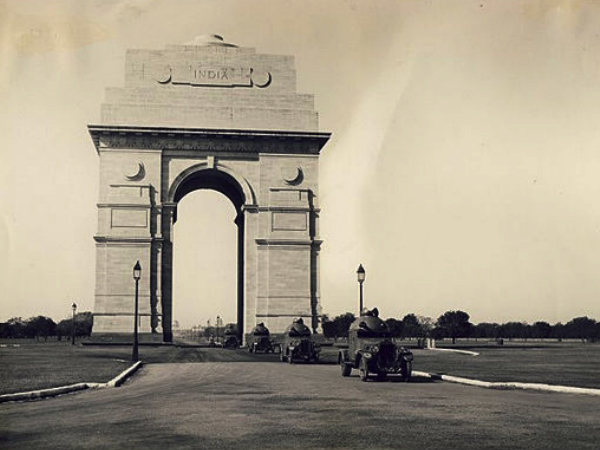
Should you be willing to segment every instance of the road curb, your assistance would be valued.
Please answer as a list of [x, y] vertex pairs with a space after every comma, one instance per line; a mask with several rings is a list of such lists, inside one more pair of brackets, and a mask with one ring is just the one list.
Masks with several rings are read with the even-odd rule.
[[586, 388], [582, 388], [569, 386], [553, 385], [538, 383], [506, 382], [491, 382], [448, 375], [443, 375], [432, 373], [413, 371], [413, 375], [432, 379], [484, 388], [504, 390], [530, 390], [544, 392], [563, 393], [585, 395], [600, 396], [600, 389]]
[[15, 401], [22, 401], [35, 400], [43, 398], [56, 396], [74, 392], [87, 389], [93, 389], [115, 387], [119, 387], [143, 365], [140, 360], [108, 382], [104, 383], [85, 382], [59, 387], [16, 393], [0, 395], [0, 403]]
[[76, 383], [78, 384], [40, 390], [9, 394], [0, 395], [0, 403], [12, 401], [17, 401], [34, 400], [47, 397], [56, 396], [68, 393], [87, 389], [89, 388], [88, 383]]
[[143, 363], [142, 361], [137, 361], [137, 362], [117, 376], [105, 384], [105, 386], [98, 386], [101, 387], [118, 387], [122, 385], [125, 381], [142, 367]]
[[426, 350], [434, 351], [451, 352], [468, 355], [471, 356], [478, 356], [481, 354], [479, 353], [467, 350], [456, 349], [442, 348], [430, 348]]

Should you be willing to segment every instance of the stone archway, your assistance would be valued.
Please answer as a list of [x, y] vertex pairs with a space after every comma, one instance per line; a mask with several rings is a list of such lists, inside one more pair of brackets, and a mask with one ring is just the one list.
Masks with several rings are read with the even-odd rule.
[[[206, 163], [201, 163], [182, 172], [173, 183], [169, 190], [168, 203], [172, 209], [171, 220], [164, 220], [167, 215], [163, 215], [163, 236], [169, 236], [168, 242], [172, 242], [173, 227], [177, 219], [177, 204], [188, 194], [197, 190], [207, 189], [216, 191], [227, 197], [234, 207], [236, 212], [235, 224], [237, 228], [237, 252], [236, 321], [238, 327], [239, 339], [243, 339], [244, 321], [244, 250], [245, 222], [242, 208], [249, 203], [245, 199], [250, 199], [250, 205], [254, 197], [245, 182], [237, 179], [236, 175], [226, 168], [216, 165], [211, 169]], [[163, 332], [167, 341], [172, 334], [172, 329], [168, 329], [173, 322], [173, 291], [172, 280], [173, 256], [172, 245], [167, 247], [163, 246], [162, 266], [163, 294]]]
[[98, 204], [96, 287], [93, 336], [106, 337], [131, 333], [133, 309], [133, 285], [130, 268], [139, 259], [144, 270], [140, 286], [140, 332], [167, 342], [172, 342], [172, 229], [176, 216], [177, 203], [184, 195], [197, 189], [214, 189], [228, 197], [236, 207], [238, 232], [238, 321], [246, 334], [259, 322], [265, 322], [274, 333], [282, 332], [294, 317], [303, 317], [317, 329], [319, 313], [319, 278], [318, 264], [321, 242], [318, 231], [318, 157], [330, 134], [319, 132], [312, 96], [296, 93], [293, 59], [288, 56], [258, 55], [252, 49], [236, 47], [216, 38], [202, 45], [169, 46], [165, 51], [133, 50], [127, 53], [125, 88], [107, 88], [107, 100], [102, 109], [102, 124], [88, 127], [100, 158], [100, 200]]

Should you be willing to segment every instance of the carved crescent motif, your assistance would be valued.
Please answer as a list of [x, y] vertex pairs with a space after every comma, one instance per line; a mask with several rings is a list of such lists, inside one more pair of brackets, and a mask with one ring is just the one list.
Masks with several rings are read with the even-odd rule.
[[271, 83], [272, 81], [272, 77], [271, 73], [267, 71], [260, 74], [258, 74], [255, 72], [252, 73], [252, 81], [255, 86], [259, 88], [264, 88], [268, 87]]
[[281, 174], [284, 181], [288, 184], [292, 185], [296, 185], [301, 183], [303, 179], [303, 172], [301, 167], [283, 167], [281, 170]]
[[172, 76], [172, 68], [169, 66], [165, 66], [165, 73], [160, 75], [157, 79], [158, 83], [163, 84], [167, 84], [171, 82]]
[[145, 168], [143, 162], [139, 161], [136, 163], [130, 163], [125, 166], [123, 170], [123, 173], [126, 179], [131, 181], [135, 181], [143, 179], [145, 175]]

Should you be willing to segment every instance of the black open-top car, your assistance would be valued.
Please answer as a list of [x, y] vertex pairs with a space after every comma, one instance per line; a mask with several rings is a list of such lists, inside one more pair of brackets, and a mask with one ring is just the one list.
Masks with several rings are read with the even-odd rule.
[[224, 332], [223, 345], [224, 348], [237, 348], [239, 345], [239, 343], [237, 335], [237, 330], [232, 326], [228, 326], [225, 330]]
[[366, 382], [370, 374], [374, 374], [380, 380], [384, 380], [388, 374], [400, 374], [403, 380], [409, 381], [412, 373], [413, 354], [410, 350], [396, 345], [391, 338], [390, 332], [386, 323], [378, 317], [378, 311], [376, 307], [372, 310], [363, 310], [360, 316], [351, 325], [348, 332], [348, 349], [340, 350], [338, 359], [342, 376], [350, 376], [352, 369], [359, 369], [359, 379]]
[[280, 358], [282, 362], [288, 361], [291, 364], [297, 361], [318, 362], [321, 349], [319, 345], [313, 342], [312, 338], [312, 334], [310, 330], [304, 323], [302, 317], [294, 320], [292, 324], [286, 329], [281, 346], [281, 351]]
[[248, 339], [248, 351], [251, 353], [275, 353], [275, 346], [273, 342], [270, 337], [270, 333], [267, 327], [262, 322], [256, 325]]

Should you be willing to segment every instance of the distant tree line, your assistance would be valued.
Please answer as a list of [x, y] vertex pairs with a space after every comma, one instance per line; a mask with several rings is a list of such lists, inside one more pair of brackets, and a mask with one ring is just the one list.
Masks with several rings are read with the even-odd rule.
[[0, 338], [19, 338], [42, 339], [46, 340], [50, 337], [56, 338], [60, 340], [64, 337], [71, 337], [74, 331], [76, 337], [90, 337], [93, 323], [93, 316], [91, 312], [82, 312], [76, 314], [73, 322], [73, 318], [64, 319], [57, 323], [51, 318], [43, 316], [37, 316], [26, 319], [19, 317], [12, 318], [5, 322], [0, 323]]
[[[501, 324], [483, 322], [475, 325], [470, 322], [470, 315], [463, 311], [458, 310], [445, 312], [435, 321], [430, 318], [416, 315], [411, 313], [406, 315], [401, 319], [389, 318], [385, 320], [393, 337], [406, 338], [420, 338], [431, 337], [437, 339], [450, 338], [454, 342], [458, 338], [519, 339], [580, 339], [584, 341], [593, 341], [600, 340], [600, 323], [591, 318], [578, 316], [565, 324], [559, 323], [552, 325], [543, 321], [538, 321], [532, 324], [524, 322], [509, 322]], [[325, 314], [322, 319], [322, 327], [325, 337], [334, 338], [347, 337], [349, 327], [356, 317], [353, 313], [348, 312], [331, 319]]]
[[559, 339], [579, 339], [583, 341], [595, 341], [600, 340], [600, 322], [586, 316], [575, 318], [564, 324], [559, 322], [553, 325], [543, 321], [538, 321], [532, 324], [524, 322], [508, 322], [503, 324], [491, 323], [481, 323], [474, 326], [472, 337], [493, 338], [545, 339], [550, 338]]
[[[420, 338], [431, 337], [437, 339], [449, 338], [454, 341], [458, 338], [517, 339], [579, 339], [583, 341], [600, 341], [600, 322], [586, 316], [575, 318], [564, 324], [559, 322], [553, 325], [543, 321], [538, 321], [532, 324], [525, 322], [507, 322], [502, 324], [483, 322], [475, 325], [471, 323], [469, 314], [460, 310], [444, 312], [436, 321], [428, 317], [407, 314], [401, 319], [391, 318], [385, 319], [393, 337], [406, 338]], [[50, 336], [59, 339], [71, 337], [74, 329], [76, 337], [90, 337], [94, 318], [91, 312], [82, 312], [75, 315], [75, 320], [68, 318], [56, 323], [49, 317], [37, 316], [25, 320], [20, 317], [11, 318], [6, 322], [0, 323], [0, 338], [26, 338], [47, 340]], [[322, 318], [322, 327], [324, 336], [330, 338], [347, 337], [349, 325], [357, 318], [353, 313], [348, 312], [331, 319], [325, 314]], [[200, 331], [206, 337], [217, 335], [215, 327], [206, 327]], [[236, 324], [228, 324], [219, 328], [219, 335], [223, 335], [225, 328]]]

